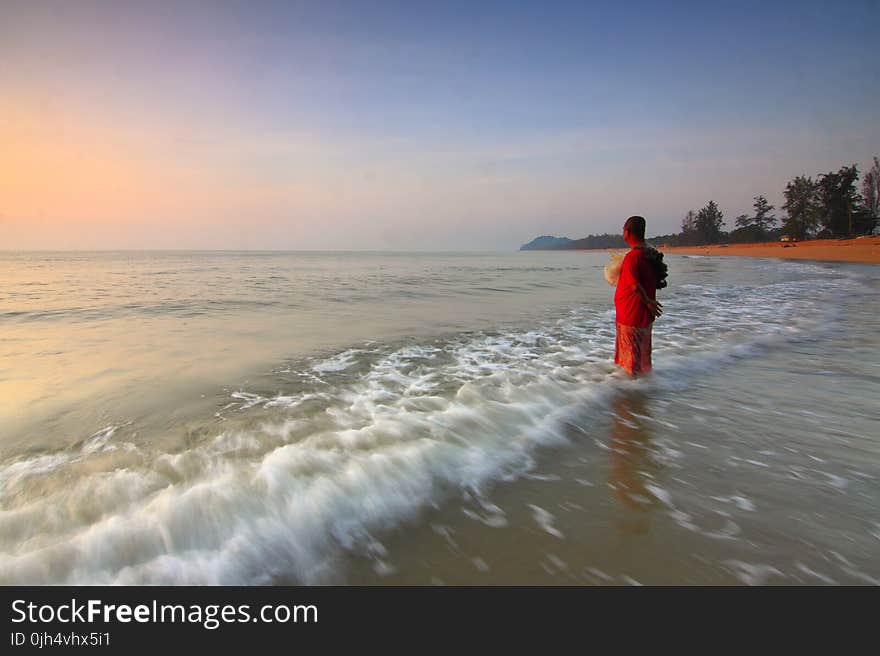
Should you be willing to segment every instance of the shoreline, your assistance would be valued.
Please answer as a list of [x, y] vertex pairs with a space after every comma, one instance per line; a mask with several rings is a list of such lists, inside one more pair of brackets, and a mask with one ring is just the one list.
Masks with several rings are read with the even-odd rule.
[[[659, 246], [658, 249], [665, 253], [712, 256], [733, 256], [815, 260], [873, 264], [880, 264], [880, 236], [867, 236], [859, 238], [837, 240], [833, 239], [811, 240], [799, 242], [763, 242], [732, 244], [719, 244], [699, 246]], [[581, 252], [602, 252], [610, 249], [577, 249]]]

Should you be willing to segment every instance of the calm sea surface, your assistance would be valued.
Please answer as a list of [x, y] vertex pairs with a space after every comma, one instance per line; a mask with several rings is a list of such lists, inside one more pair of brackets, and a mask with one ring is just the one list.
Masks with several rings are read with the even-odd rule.
[[880, 584], [880, 269], [865, 265], [669, 255], [670, 287], [660, 293], [667, 313], [654, 325], [654, 374], [631, 382], [613, 367], [613, 291], [601, 276], [607, 253], [508, 253], [0, 253], [0, 583], [704, 584]]

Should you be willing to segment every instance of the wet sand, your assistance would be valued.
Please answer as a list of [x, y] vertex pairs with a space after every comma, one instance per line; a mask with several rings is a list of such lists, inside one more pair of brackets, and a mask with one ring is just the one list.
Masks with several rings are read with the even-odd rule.
[[772, 242], [680, 247], [659, 247], [663, 252], [680, 254], [761, 257], [834, 261], [876, 264], [880, 263], [880, 237], [874, 236], [851, 239], [839, 240], [831, 239], [796, 242]]

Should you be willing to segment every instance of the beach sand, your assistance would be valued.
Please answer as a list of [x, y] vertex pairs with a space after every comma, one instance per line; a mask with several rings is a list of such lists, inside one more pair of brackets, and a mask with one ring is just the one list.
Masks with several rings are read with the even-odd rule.
[[871, 236], [852, 239], [837, 240], [833, 239], [802, 241], [804, 242], [772, 242], [680, 247], [659, 247], [664, 253], [707, 255], [763, 257], [851, 262], [876, 264], [880, 263], [880, 236]]

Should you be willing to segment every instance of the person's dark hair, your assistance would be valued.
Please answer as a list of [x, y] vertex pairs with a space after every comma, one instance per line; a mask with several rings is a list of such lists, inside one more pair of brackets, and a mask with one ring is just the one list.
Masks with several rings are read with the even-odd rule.
[[641, 216], [632, 216], [627, 219], [624, 225], [624, 230], [629, 232], [636, 237], [644, 240], [646, 227], [646, 220]]

